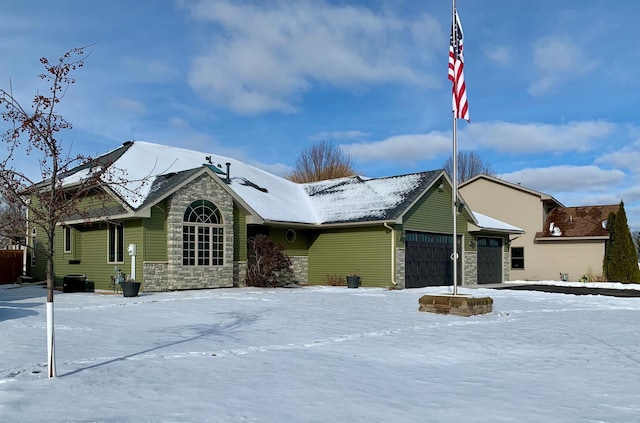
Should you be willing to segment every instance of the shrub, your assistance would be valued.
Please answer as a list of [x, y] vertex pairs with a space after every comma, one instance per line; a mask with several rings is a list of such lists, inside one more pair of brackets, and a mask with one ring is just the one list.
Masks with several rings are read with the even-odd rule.
[[276, 243], [269, 237], [262, 234], [249, 239], [250, 256], [248, 260], [247, 275], [245, 280], [246, 286], [265, 287], [275, 287], [281, 284], [281, 280], [283, 280], [283, 274], [291, 274], [291, 262], [288, 256], [284, 252], [284, 247]]
[[345, 278], [341, 276], [337, 275], [333, 274], [335, 275], [326, 275], [325, 279], [325, 283], [330, 286], [341, 286], [345, 285]]

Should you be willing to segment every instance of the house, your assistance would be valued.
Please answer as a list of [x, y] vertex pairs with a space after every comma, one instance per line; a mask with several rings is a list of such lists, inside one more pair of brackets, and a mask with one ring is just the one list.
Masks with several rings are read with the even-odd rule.
[[604, 254], [605, 242], [609, 237], [605, 222], [610, 212], [617, 212], [618, 205], [607, 205], [567, 207], [551, 196], [519, 185], [486, 175], [479, 175], [459, 185], [459, 192], [473, 210], [481, 212], [524, 229], [524, 234], [512, 237], [510, 241], [510, 280], [552, 280], [565, 279], [577, 281], [586, 276], [592, 280], [601, 277]]
[[[100, 213], [85, 209], [82, 216], [70, 216], [57, 228], [55, 254], [56, 283], [60, 284], [62, 276], [84, 274], [101, 290], [111, 289], [110, 281], [116, 267], [143, 285], [145, 291], [242, 286], [246, 274], [248, 239], [262, 232], [284, 246], [293, 263], [294, 279], [303, 284], [325, 284], [329, 277], [359, 273], [363, 286], [395, 286], [402, 288], [452, 284], [452, 185], [445, 172], [438, 170], [380, 178], [356, 176], [305, 184], [297, 184], [232, 158], [140, 141], [128, 141], [118, 148], [62, 175], [65, 188], [90, 176], [95, 169], [108, 167], [105, 180], [125, 171], [128, 183], [121, 185], [106, 185], [110, 200]], [[458, 215], [459, 284], [493, 283], [507, 280], [508, 236], [522, 233], [521, 229], [464, 208]], [[43, 256], [32, 258], [32, 276], [44, 278]], [[30, 233], [33, 245], [39, 242], [35, 227]]]

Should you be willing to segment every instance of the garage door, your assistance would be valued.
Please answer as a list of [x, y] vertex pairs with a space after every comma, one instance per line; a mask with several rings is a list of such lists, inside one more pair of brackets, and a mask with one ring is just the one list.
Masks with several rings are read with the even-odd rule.
[[[453, 285], [453, 271], [451, 257], [453, 250], [452, 235], [414, 232], [406, 232], [405, 237], [405, 288], [414, 288], [433, 286]], [[462, 260], [459, 258], [457, 270], [459, 284], [461, 280]], [[461, 257], [461, 237], [458, 235], [458, 247], [459, 257]]]
[[501, 238], [479, 237], [477, 239], [477, 280], [478, 284], [502, 283], [502, 267], [503, 247]]

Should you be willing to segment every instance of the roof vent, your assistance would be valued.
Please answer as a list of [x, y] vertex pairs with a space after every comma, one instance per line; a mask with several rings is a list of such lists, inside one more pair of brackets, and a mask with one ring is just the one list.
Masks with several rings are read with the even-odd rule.
[[226, 179], [226, 183], [230, 183], [231, 182], [230, 173], [230, 169], [231, 163], [229, 162], [227, 162], [225, 163], [226, 167], [226, 175], [227, 173]]
[[551, 235], [551, 236], [558, 237], [562, 235], [562, 232], [560, 228], [556, 226], [555, 226], [554, 222], [551, 222], [549, 227], [549, 231]]
[[126, 146], [133, 144], [133, 141], [129, 140], [124, 142], [122, 142], [124, 143], [121, 145]]

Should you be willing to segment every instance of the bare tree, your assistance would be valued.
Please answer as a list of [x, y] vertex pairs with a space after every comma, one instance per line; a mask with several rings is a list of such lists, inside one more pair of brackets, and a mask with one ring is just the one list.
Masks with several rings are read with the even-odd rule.
[[[0, 113], [8, 128], [2, 135], [2, 141], [6, 144], [7, 156], [0, 161], [0, 194], [11, 203], [28, 210], [26, 222], [29, 227], [38, 228], [46, 237], [46, 247], [40, 252], [46, 257], [48, 377], [56, 377], [53, 315], [54, 283], [54, 237], [57, 225], [63, 222], [65, 218], [82, 216], [95, 201], [105, 205], [109, 194], [104, 190], [105, 184], [125, 184], [124, 176], [109, 167], [109, 163], [97, 163], [89, 157], [70, 154], [69, 145], [60, 140], [61, 132], [70, 130], [73, 126], [57, 113], [57, 108], [68, 89], [76, 81], [69, 74], [83, 66], [87, 55], [82, 48], [75, 48], [65, 53], [54, 64], [44, 57], [39, 60], [46, 70], [39, 77], [48, 83], [48, 93], [36, 93], [29, 107], [23, 107], [11, 90], [0, 89]], [[40, 167], [40, 178], [34, 178], [27, 173], [14, 167], [14, 159], [23, 155], [27, 157], [36, 156]], [[67, 180], [69, 170], [78, 166], [86, 167], [82, 178]], [[99, 208], [95, 204], [94, 211]]]
[[[458, 183], [461, 183], [474, 177], [481, 174], [486, 174], [491, 176], [495, 176], [495, 172], [489, 163], [486, 162], [479, 154], [474, 151], [458, 151], [457, 156], [457, 175]], [[453, 173], [453, 164], [452, 157], [450, 154], [443, 167], [449, 176], [452, 177]]]
[[285, 177], [291, 181], [301, 183], [312, 182], [343, 177], [355, 175], [350, 155], [345, 153], [332, 143], [328, 141], [319, 141], [309, 147], [304, 149], [296, 161], [296, 169], [291, 173]]
[[24, 209], [19, 203], [11, 202], [5, 198], [0, 193], [0, 248], [18, 244], [25, 236], [25, 220]]

